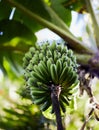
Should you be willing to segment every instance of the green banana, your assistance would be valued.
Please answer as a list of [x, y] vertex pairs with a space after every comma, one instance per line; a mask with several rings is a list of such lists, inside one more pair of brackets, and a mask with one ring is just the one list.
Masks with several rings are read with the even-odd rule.
[[[44, 78], [45, 75], [43, 70], [41, 70], [41, 65], [40, 64], [38, 65], [34, 65], [33, 70], [35, 71], [33, 72], [37, 72], [36, 73], [40, 79], [41, 82], [41, 80], [45, 83], [46, 82], [47, 84], [47, 80], [45, 79]], [[37, 79], [37, 76], [33, 76], [36, 77]], [[33, 73], [32, 72], [32, 74], [33, 74]]]
[[49, 89], [47, 85], [40, 82], [37, 82], [37, 84], [40, 88], [44, 90], [49, 91]]
[[23, 68], [26, 69], [28, 65], [28, 62], [27, 61], [23, 63]]
[[61, 53], [62, 51], [62, 45], [58, 45], [57, 47], [57, 51]]
[[39, 63], [38, 65], [34, 65], [33, 70], [34, 68], [34, 70], [40, 77], [44, 78], [45, 76], [45, 68]]
[[41, 46], [36, 44], [35, 49], [36, 47], [36, 50], [40, 51], [41, 50]]
[[32, 47], [28, 50], [30, 51], [32, 55], [34, 55], [36, 50], [34, 47]]
[[45, 64], [47, 60], [47, 57], [43, 57], [43, 60], [42, 60]]
[[52, 64], [50, 67], [51, 76], [53, 83], [58, 84], [58, 78], [57, 69], [55, 64]]
[[68, 58], [67, 64], [68, 66], [72, 66], [72, 62], [70, 58]]
[[32, 71], [33, 67], [32, 63], [31, 63], [27, 66], [27, 70]]
[[[38, 100], [44, 96], [40, 95], [34, 96], [31, 90], [31, 93], [30, 93], [33, 100], [33, 102], [36, 100]], [[34, 103], [34, 104], [35, 104], [36, 103]]]
[[34, 104], [40, 105], [41, 104], [46, 102], [46, 100], [47, 96], [44, 96], [35, 100], [33, 100]]
[[[67, 97], [69, 92], [71, 91], [71, 88], [67, 88], [63, 87], [65, 88], [61, 91], [62, 95], [66, 96]], [[71, 86], [70, 85], [70, 87], [71, 87]]]
[[33, 69], [33, 71], [37, 72], [40, 76], [41, 74], [39, 70], [38, 65], [34, 65], [32, 69]]
[[46, 91], [42, 90], [34, 89], [32, 89], [32, 95], [36, 96], [40, 95], [43, 96], [47, 94]]
[[42, 50], [46, 51], [47, 47], [46, 44], [42, 44]]
[[[40, 78], [43, 79], [44, 83], [46, 82], [47, 84], [50, 81], [50, 75], [48, 74], [48, 72], [47, 72], [47, 67], [45, 68], [44, 64], [43, 64], [41, 62], [38, 65], [34, 65], [34, 68], [33, 68], [35, 72], [37, 73]], [[45, 77], [45, 78], [44, 77]], [[43, 78], [44, 78], [44, 79]]]
[[31, 75], [36, 78], [38, 82], [42, 82], [46, 84], [47, 83], [49, 82], [44, 78], [46, 77], [43, 77], [37, 73], [33, 71], [32, 70]]
[[73, 55], [73, 51], [72, 50], [68, 50], [68, 54], [67, 52], [68, 57], [70, 57], [70, 59]]
[[36, 59], [34, 60], [39, 61], [39, 55], [35, 54], [33, 57], [33, 59]]
[[68, 52], [67, 47], [65, 45], [62, 49], [61, 53], [63, 53], [67, 54]]
[[66, 57], [65, 53], [64, 53], [61, 58], [63, 63], [66, 61]]
[[56, 50], [56, 44], [54, 40], [50, 47], [50, 49], [53, 53], [54, 50]]
[[25, 54], [25, 58], [29, 61], [32, 57], [32, 54], [29, 52]]
[[76, 83], [74, 83], [68, 88], [72, 88], [71, 89], [78, 85], [79, 84], [79, 80], [78, 79], [74, 82]]
[[66, 111], [66, 107], [63, 102], [62, 100], [59, 101], [60, 105], [60, 106], [64, 114]]
[[39, 58], [39, 50], [36, 50], [35, 53]]
[[56, 63], [57, 73], [58, 77], [60, 77], [61, 72], [62, 74], [62, 68], [63, 70], [61, 60], [59, 58]]
[[34, 65], [36, 64], [36, 66], [39, 62], [39, 61], [38, 57], [34, 56], [31, 60], [30, 62]]
[[77, 81], [78, 77], [74, 72], [73, 75], [68, 81], [68, 84], [66, 84], [66, 87], [70, 87], [71, 85]]
[[50, 58], [52, 57], [52, 53], [51, 50], [48, 50], [47, 53], [47, 57]]
[[48, 81], [50, 76], [49, 75], [47, 65], [43, 62], [45, 61], [42, 61], [38, 64], [39, 70], [42, 74], [42, 76], [47, 77], [47, 79]]
[[76, 65], [76, 61], [77, 63], [76, 58], [77, 57], [71, 57], [71, 59], [74, 65]]
[[[75, 81], [75, 79], [76, 77], [75, 77], [75, 73], [73, 72], [72, 69], [69, 71], [69, 73], [66, 79], [64, 80], [64, 82], [62, 83], [62, 86], [66, 87], [70, 85], [71, 86], [74, 82], [73, 81]], [[70, 84], [68, 85], [68, 84]], [[72, 81], [72, 82], [71, 81]]]
[[24, 62], [30, 63], [29, 62], [26, 58], [25, 56], [23, 59], [23, 63]]
[[54, 112], [54, 108], [52, 106], [50, 113], [53, 114]]
[[[36, 77], [33, 77], [28, 79], [28, 84], [29, 86], [33, 86], [34, 85], [34, 81], [35, 81], [38, 80], [34, 78]], [[36, 80], [34, 80], [34, 79], [35, 79]]]
[[44, 76], [44, 72], [42, 72], [40, 66], [38, 65], [34, 65], [33, 70], [41, 77], [43, 77]]
[[68, 67], [67, 62], [64, 62], [63, 64], [63, 68]]
[[43, 54], [43, 58], [46, 54], [46, 51], [42, 49], [42, 50], [39, 52]]
[[58, 59], [61, 59], [61, 53], [60, 52], [56, 52], [58, 53]]
[[47, 67], [50, 74], [50, 67], [52, 63], [53, 65], [53, 59], [51, 58], [50, 57], [47, 61]]
[[30, 89], [30, 94], [31, 100], [32, 98], [32, 103], [35, 103], [33, 101], [36, 100], [37, 100], [43, 96], [35, 96], [33, 95], [31, 90]]
[[47, 110], [51, 105], [51, 101], [49, 100], [48, 99], [45, 103], [40, 106], [40, 110], [43, 111]]
[[56, 49], [53, 54], [54, 58], [53, 57], [55, 64], [58, 59], [58, 52], [57, 54]]
[[60, 99], [67, 105], [69, 105], [68, 99], [66, 97], [66, 95], [65, 97], [62, 93], [60, 96]]
[[26, 73], [24, 74], [27, 82], [28, 78], [29, 80], [30, 74], [30, 73]]
[[43, 56], [44, 57], [42, 53], [40, 53], [39, 56], [39, 60], [43, 60]]
[[65, 66], [61, 74], [59, 79], [59, 83], [62, 84], [64, 81], [64, 79], [65, 81], [69, 73], [70, 69], [70, 67], [69, 69], [66, 65], [66, 68]]
[[77, 86], [73, 84], [73, 86], [72, 88], [72, 86], [71, 84], [69, 87], [65, 86], [61, 87], [63, 88], [62, 91], [63, 95], [65, 93], [67, 93], [68, 95], [69, 91], [70, 93], [73, 87], [74, 87]]
[[28, 60], [25, 56], [23, 59], [23, 66], [25, 70], [26, 68], [29, 64], [30, 60]]

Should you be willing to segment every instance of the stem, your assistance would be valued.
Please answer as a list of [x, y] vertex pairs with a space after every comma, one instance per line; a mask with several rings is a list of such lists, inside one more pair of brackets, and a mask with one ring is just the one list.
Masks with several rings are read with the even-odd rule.
[[[90, 62], [89, 61], [94, 55], [89, 54], [91, 55], [85, 54], [79, 54], [75, 53], [76, 59], [77, 59], [77, 63], [81, 64], [82, 65], [86, 65]], [[85, 61], [85, 59], [86, 59], [86, 60]]]
[[[58, 15], [51, 7], [45, 4], [44, 4], [46, 9], [47, 9], [50, 15], [54, 21], [55, 21], [57, 26], [61, 27], [64, 31], [68, 32], [70, 35], [74, 37], [72, 33], [70, 31], [67, 25], [66, 24]], [[56, 23], [56, 21], [57, 21], [57, 22]]]
[[87, 123], [91, 117], [92, 114], [94, 110], [94, 108], [92, 108], [87, 116], [86, 120], [85, 120], [83, 125], [82, 126], [80, 130], [84, 130]]
[[99, 46], [99, 28], [98, 23], [94, 10], [92, 6], [91, 0], [85, 0], [87, 7], [88, 10], [91, 16], [93, 23], [95, 36], [96, 36], [97, 45]]
[[[52, 85], [53, 88], [51, 88], [52, 92], [51, 93], [51, 97], [53, 109], [55, 113], [56, 117], [57, 126], [57, 130], [63, 130], [63, 128], [61, 116], [60, 107], [58, 98], [59, 94], [58, 92], [60, 92], [56, 90], [56, 87], [59, 87], [57, 86]], [[58, 88], [58, 90], [59, 90], [59, 89]]]
[[61, 28], [58, 26], [57, 26], [41, 17], [38, 15], [32, 12], [26, 8], [22, 5], [12, 0], [6, 0], [7, 2], [18, 9], [23, 13], [29, 17], [34, 20], [34, 19], [42, 25], [49, 28], [51, 30], [56, 33], [66, 41], [69, 43], [72, 48], [74, 48], [74, 50], [81, 53], [82, 51], [94, 53], [96, 52], [92, 49], [94, 48], [90, 48], [90, 49], [87, 47], [75, 37], [71, 35], [69, 35], [71, 34], [65, 31]]

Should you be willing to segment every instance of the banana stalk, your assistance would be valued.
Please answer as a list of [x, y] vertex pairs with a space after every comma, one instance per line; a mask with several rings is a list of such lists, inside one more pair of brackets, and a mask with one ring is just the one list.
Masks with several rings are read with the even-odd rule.
[[56, 116], [57, 128], [57, 130], [65, 130], [63, 128], [61, 116], [60, 107], [59, 100], [60, 90], [60, 86], [56, 86], [52, 85], [51, 90], [52, 88], [51, 93], [52, 106], [54, 111], [54, 112]]

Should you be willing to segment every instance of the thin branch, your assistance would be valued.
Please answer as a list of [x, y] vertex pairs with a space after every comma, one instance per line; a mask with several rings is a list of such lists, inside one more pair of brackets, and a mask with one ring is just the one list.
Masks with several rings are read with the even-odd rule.
[[92, 108], [88, 114], [86, 119], [83, 124], [80, 130], [84, 130], [88, 121], [90, 120], [92, 113], [93, 115], [94, 108]]
[[29, 10], [22, 5], [12, 0], [6, 0], [7, 2], [18, 9], [23, 13], [29, 17], [34, 20], [34, 19], [42, 25], [49, 28], [51, 30], [56, 33], [66, 41], [67, 41], [74, 50], [81, 53], [83, 50], [85, 54], [85, 52], [95, 53], [93, 49], [91, 47], [90, 49], [81, 42], [76, 38], [75, 37], [71, 37], [71, 35], [70, 34], [59, 27], [58, 27], [50, 22], [41, 17], [34, 13]]

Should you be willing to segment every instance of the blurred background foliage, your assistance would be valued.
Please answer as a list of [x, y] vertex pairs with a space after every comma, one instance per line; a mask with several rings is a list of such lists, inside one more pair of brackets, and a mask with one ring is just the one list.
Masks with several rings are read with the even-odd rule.
[[[24, 76], [23, 78], [24, 71], [22, 65], [22, 59], [24, 55], [28, 50], [31, 46], [35, 46], [39, 42], [40, 36], [37, 35], [40, 30], [47, 28], [54, 32], [54, 33], [58, 35], [58, 42], [62, 41], [62, 42], [66, 43], [68, 47], [72, 48], [77, 56], [77, 60], [79, 64], [88, 64], [89, 58], [93, 56], [98, 51], [99, 41], [99, 0], [87, 0], [89, 1], [83, 0], [31, 0], [33, 1], [27, 0], [0, 0], [0, 60], [0, 129], [9, 130], [52, 130], [56, 129], [56, 125], [54, 120], [51, 120], [44, 117], [37, 106], [33, 105], [31, 101], [27, 98], [22, 98], [20, 93], [24, 90]], [[70, 107], [67, 108], [67, 114], [63, 117], [64, 127], [66, 124], [67, 130], [76, 130], [80, 128], [83, 122], [85, 117], [89, 110], [88, 102], [88, 97], [86, 93], [80, 98], [78, 92], [76, 99], [72, 101]], [[98, 130], [99, 126], [93, 115], [87, 126], [86, 130]], [[99, 91], [98, 86], [99, 86], [99, 82], [97, 78], [95, 78], [92, 86], [94, 94], [98, 100]], [[46, 35], [46, 31], [42, 32], [45, 41], [47, 39]], [[50, 37], [51, 42], [55, 38]]]

